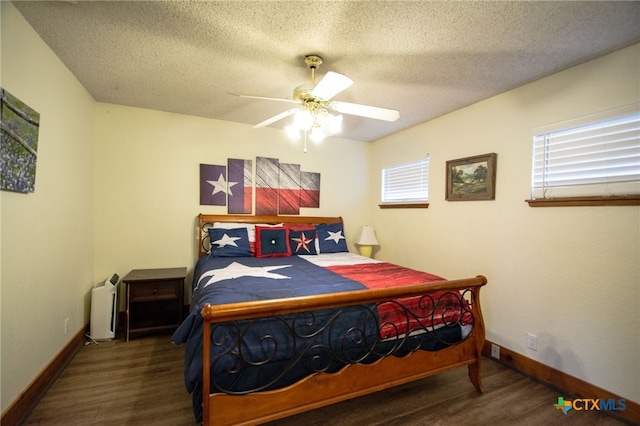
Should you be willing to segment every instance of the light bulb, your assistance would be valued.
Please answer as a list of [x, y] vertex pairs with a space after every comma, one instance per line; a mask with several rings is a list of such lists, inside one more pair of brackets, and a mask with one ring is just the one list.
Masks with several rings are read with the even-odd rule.
[[302, 131], [306, 131], [310, 130], [314, 122], [314, 118], [312, 114], [307, 110], [303, 110], [296, 113], [294, 117], [293, 123], [298, 129]]
[[300, 138], [300, 132], [298, 128], [294, 125], [292, 124], [293, 125], [286, 126], [285, 129], [288, 136], [291, 140], [299, 140]]
[[311, 129], [311, 133], [309, 137], [312, 141], [316, 142], [320, 142], [324, 140], [326, 136], [323, 131], [321, 127], [314, 127]]
[[343, 118], [342, 115], [335, 115], [329, 114], [327, 118], [328, 131], [330, 135], [336, 134], [341, 132], [342, 126], [342, 122]]

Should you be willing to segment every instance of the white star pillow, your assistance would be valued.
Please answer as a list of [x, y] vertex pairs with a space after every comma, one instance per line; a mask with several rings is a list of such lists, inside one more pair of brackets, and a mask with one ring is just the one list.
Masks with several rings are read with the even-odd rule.
[[247, 229], [243, 227], [243, 228], [230, 229], [212, 228], [208, 230], [211, 247], [210, 255], [213, 257], [248, 257], [252, 256]]
[[317, 225], [316, 227], [319, 243], [320, 253], [331, 253], [348, 252], [347, 245], [342, 223], [335, 224], [329, 224]]

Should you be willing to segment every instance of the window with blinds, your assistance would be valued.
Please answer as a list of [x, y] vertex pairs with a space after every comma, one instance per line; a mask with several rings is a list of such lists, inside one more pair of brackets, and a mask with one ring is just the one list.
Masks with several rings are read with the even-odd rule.
[[382, 184], [381, 199], [383, 204], [404, 203], [424, 203], [428, 202], [428, 184], [429, 162], [429, 154], [425, 159], [413, 162], [382, 169]]
[[565, 197], [622, 196], [640, 194], [640, 112], [633, 112], [572, 127], [535, 135], [533, 139], [533, 157], [531, 198], [538, 199], [561, 198]]

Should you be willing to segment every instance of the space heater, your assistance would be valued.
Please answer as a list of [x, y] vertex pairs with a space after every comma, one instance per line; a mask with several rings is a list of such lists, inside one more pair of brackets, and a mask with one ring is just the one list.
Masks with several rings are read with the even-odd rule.
[[90, 329], [90, 337], [94, 340], [110, 340], [115, 338], [117, 314], [117, 285], [119, 278], [118, 274], [113, 274], [111, 278], [95, 286], [92, 291], [91, 304]]

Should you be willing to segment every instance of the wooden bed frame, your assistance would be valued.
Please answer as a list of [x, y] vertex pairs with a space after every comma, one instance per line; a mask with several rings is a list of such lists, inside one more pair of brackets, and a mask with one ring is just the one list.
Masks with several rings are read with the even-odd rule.
[[[488, 282], [484, 276], [430, 284], [343, 293], [212, 306], [207, 304], [201, 311], [204, 321], [204, 340], [209, 338], [212, 323], [263, 317], [378, 302], [445, 291], [466, 291], [467, 295], [472, 295], [471, 310], [474, 320], [471, 335], [463, 342], [434, 352], [419, 350], [402, 357], [392, 356], [383, 358], [371, 364], [350, 364], [333, 374], [315, 373], [290, 386], [281, 389], [238, 395], [219, 393], [210, 393], [210, 362], [203, 362], [203, 425], [253, 425], [282, 418], [427, 377], [448, 370], [467, 365], [470, 379], [477, 392], [482, 392], [480, 369], [482, 349], [485, 341], [485, 332], [479, 297], [480, 288]], [[208, 249], [207, 230], [215, 222], [262, 223], [314, 223], [342, 223], [342, 217], [201, 215], [199, 217], [199, 255], [205, 255]], [[203, 344], [203, 360], [210, 360], [210, 344]]]

